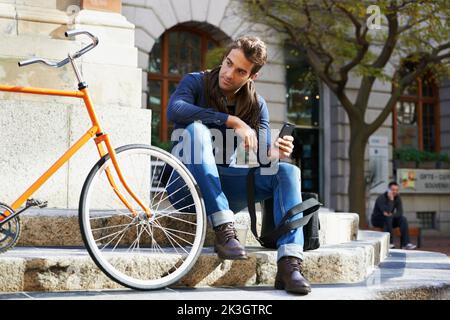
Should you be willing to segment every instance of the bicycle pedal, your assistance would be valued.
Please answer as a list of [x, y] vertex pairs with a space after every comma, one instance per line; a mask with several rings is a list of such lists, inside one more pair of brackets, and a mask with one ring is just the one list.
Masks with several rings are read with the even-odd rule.
[[42, 200], [30, 198], [31, 199], [27, 199], [26, 203], [26, 207], [36, 207], [43, 208], [47, 207], [48, 203], [48, 201], [44, 200]]

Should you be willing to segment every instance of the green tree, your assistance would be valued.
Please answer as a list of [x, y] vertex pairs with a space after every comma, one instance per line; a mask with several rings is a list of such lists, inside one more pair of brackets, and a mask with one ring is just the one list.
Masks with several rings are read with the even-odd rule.
[[[283, 34], [288, 42], [304, 55], [315, 72], [336, 96], [348, 116], [350, 128], [350, 145], [349, 149], [350, 171], [348, 194], [350, 210], [360, 214], [360, 227], [366, 226], [365, 203], [364, 151], [369, 137], [381, 126], [391, 112], [404, 89], [425, 72], [431, 69], [440, 76], [450, 74], [449, 68], [450, 46], [449, 20], [450, 2], [445, 0], [381, 0], [375, 1], [349, 0], [244, 0], [250, 21], [265, 25]], [[371, 123], [366, 122], [366, 113], [371, 92], [376, 79], [392, 83], [392, 93], [383, 109]], [[361, 82], [355, 99], [349, 99], [347, 85], [350, 76], [359, 78]]]

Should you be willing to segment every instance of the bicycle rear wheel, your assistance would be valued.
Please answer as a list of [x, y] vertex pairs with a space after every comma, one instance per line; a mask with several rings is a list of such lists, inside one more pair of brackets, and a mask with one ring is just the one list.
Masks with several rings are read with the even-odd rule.
[[[189, 271], [196, 261], [202, 250], [206, 229], [206, 218], [203, 201], [198, 187], [193, 177], [181, 162], [169, 153], [155, 147], [144, 145], [128, 145], [116, 149], [118, 161], [125, 179], [129, 186], [150, 209], [153, 215], [149, 220], [142, 209], [127, 192], [120, 182], [109, 155], [104, 156], [93, 168], [85, 181], [81, 195], [79, 207], [79, 217], [81, 233], [88, 252], [99, 268], [114, 281], [130, 288], [144, 290], [158, 289], [175, 283]], [[135, 218], [115, 193], [108, 180], [106, 172], [108, 168], [119, 190], [133, 206], [138, 214]]]

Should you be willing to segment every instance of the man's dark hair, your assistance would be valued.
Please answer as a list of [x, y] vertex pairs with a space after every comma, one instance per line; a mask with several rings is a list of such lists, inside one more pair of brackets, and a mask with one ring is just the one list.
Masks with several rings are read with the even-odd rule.
[[393, 181], [388, 184], [388, 188], [389, 188], [394, 185], [397, 186], [398, 186], [398, 183], [394, 181]]
[[[253, 81], [248, 81], [238, 92], [236, 96], [236, 108], [235, 115], [241, 119], [254, 129], [258, 131], [260, 114], [260, 108], [255, 85]], [[259, 38], [251, 36], [244, 36], [232, 42], [227, 48], [223, 57], [222, 61], [227, 57], [231, 50], [236, 49], [242, 50], [247, 60], [251, 61], [254, 65], [251, 71], [251, 75], [256, 74], [267, 61], [267, 51], [265, 43]], [[224, 97], [219, 88], [219, 77], [220, 65], [210, 70], [206, 71], [204, 79], [205, 87], [205, 94], [208, 105], [213, 107], [217, 110], [224, 113], [228, 113], [227, 107], [224, 101]]]

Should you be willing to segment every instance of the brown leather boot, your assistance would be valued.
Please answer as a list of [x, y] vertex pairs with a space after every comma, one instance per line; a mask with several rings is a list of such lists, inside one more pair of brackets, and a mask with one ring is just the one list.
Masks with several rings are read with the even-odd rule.
[[215, 250], [220, 258], [223, 259], [237, 260], [248, 259], [244, 248], [240, 243], [237, 238], [236, 234], [236, 230], [232, 221], [228, 223], [222, 224], [214, 228], [215, 234]]
[[301, 294], [305, 295], [311, 292], [311, 286], [301, 273], [302, 269], [302, 260], [298, 258], [289, 256], [287, 257], [283, 257], [278, 261], [277, 266], [278, 268], [275, 281], [275, 289], [283, 289], [291, 293]]

